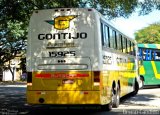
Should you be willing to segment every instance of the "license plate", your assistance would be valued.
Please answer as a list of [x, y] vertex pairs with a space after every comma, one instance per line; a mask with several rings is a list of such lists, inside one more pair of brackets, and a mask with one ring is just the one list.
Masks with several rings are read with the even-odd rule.
[[63, 79], [62, 82], [64, 84], [73, 84], [74, 82], [74, 80], [68, 79]]

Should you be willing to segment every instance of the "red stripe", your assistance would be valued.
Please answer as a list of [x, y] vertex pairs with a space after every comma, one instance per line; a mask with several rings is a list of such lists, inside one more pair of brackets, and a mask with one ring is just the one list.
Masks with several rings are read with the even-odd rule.
[[35, 77], [38, 78], [51, 78], [51, 74], [36, 74]]

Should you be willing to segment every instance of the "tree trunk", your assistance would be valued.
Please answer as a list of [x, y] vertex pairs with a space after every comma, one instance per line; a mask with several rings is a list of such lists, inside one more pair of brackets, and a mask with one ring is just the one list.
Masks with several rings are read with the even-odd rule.
[[11, 64], [9, 60], [9, 65], [8, 66], [10, 71], [12, 75], [12, 81], [14, 81], [14, 76], [15, 78], [14, 73], [15, 67], [12, 67], [10, 66]]
[[1, 66], [0, 68], [0, 81], [2, 81], [3, 77], [3, 70]]
[[13, 67], [13, 70], [10, 66], [9, 69], [12, 75], [12, 81], [14, 81], [14, 76], [15, 78], [14, 73], [15, 67]]

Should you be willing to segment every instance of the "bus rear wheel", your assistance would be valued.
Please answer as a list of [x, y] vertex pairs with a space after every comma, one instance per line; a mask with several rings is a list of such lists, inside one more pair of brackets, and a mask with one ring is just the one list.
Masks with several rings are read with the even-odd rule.
[[110, 103], [106, 105], [102, 105], [101, 108], [102, 110], [107, 111], [111, 111], [112, 109], [112, 102], [110, 102]]
[[137, 94], [139, 90], [139, 85], [137, 81], [137, 79], [134, 84], [134, 89], [132, 93], [133, 96]]

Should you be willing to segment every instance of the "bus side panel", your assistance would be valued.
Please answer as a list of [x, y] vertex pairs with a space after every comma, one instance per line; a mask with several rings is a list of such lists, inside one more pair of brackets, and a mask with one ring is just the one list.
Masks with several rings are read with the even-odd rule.
[[119, 54], [115, 52], [111, 51], [109, 49], [103, 52], [103, 57], [106, 57], [103, 60], [103, 69], [108, 75], [108, 77], [106, 78], [108, 82], [110, 90], [111, 91], [112, 86], [115, 82], [116, 85], [120, 85], [120, 93], [121, 97], [129, 93], [133, 92], [133, 88], [135, 80], [135, 79], [137, 76], [136, 67], [136, 63], [135, 58], [134, 56], [130, 56], [125, 54]]
[[143, 75], [145, 80], [144, 85], [159, 85], [160, 83], [160, 76], [159, 78], [160, 74], [160, 70], [159, 65], [160, 67], [160, 62], [156, 61], [143, 61], [143, 66], [144, 70], [142, 71], [144, 71], [142, 75]]

